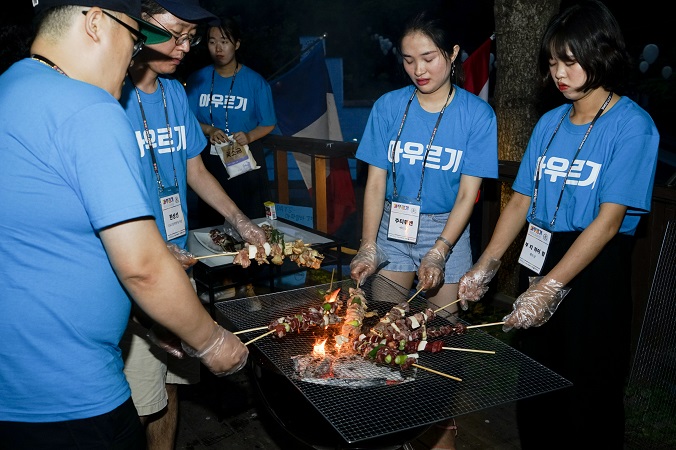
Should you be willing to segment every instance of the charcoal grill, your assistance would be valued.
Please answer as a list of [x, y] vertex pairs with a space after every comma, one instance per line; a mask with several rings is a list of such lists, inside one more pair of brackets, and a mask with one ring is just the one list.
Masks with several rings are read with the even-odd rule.
[[[294, 386], [296, 394], [301, 394], [348, 444], [370, 441], [405, 432], [418, 433], [431, 424], [454, 417], [570, 386], [569, 381], [478, 328], [468, 330], [464, 335], [443, 337], [446, 346], [496, 351], [495, 354], [474, 353], [445, 350], [439, 353], [420, 352], [417, 364], [463, 379], [457, 381], [413, 367], [406, 375], [415, 378], [412, 382], [358, 388], [320, 385], [298, 379], [292, 363], [292, 356], [310, 353], [317, 340], [326, 336], [323, 329], [315, 327], [305, 332], [288, 335], [282, 338], [267, 336], [251, 344], [253, 359], [260, 357], [259, 369], [275, 371]], [[280, 317], [297, 313], [322, 303], [322, 292], [342, 287], [341, 295], [355, 284], [350, 279], [330, 285], [321, 285], [259, 296], [226, 301], [216, 304], [219, 320], [230, 330], [241, 330], [263, 326]], [[373, 276], [362, 287], [366, 294], [368, 309], [378, 311], [378, 318], [388, 312], [394, 304], [409, 299], [411, 292], [380, 276]], [[410, 302], [412, 312], [422, 311], [426, 306], [425, 299], [419, 295]], [[428, 326], [433, 327], [450, 324], [445, 318], [436, 317]], [[294, 401], [288, 401], [285, 414], [296, 415]], [[263, 331], [240, 335], [243, 341], [251, 340]]]

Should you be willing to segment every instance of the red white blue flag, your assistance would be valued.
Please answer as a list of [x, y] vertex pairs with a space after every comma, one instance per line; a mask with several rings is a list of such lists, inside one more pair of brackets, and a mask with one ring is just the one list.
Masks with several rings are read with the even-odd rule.
[[465, 80], [464, 89], [478, 96], [488, 102], [489, 85], [490, 63], [491, 48], [493, 36], [490, 37], [463, 62], [463, 67], [465, 74]]

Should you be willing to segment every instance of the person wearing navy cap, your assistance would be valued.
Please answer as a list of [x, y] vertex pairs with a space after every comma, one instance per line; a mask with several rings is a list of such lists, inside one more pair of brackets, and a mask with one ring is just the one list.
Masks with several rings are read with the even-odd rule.
[[[173, 38], [161, 44], [149, 45], [135, 57], [124, 86], [121, 100], [134, 129], [137, 143], [136, 147], [143, 166], [143, 177], [148, 195], [151, 199], [158, 228], [167, 242], [182, 249], [186, 248], [188, 235], [187, 192], [188, 185], [224, 217], [247, 242], [258, 245], [265, 243], [265, 232], [245, 216], [205, 167], [200, 154], [207, 144], [199, 123], [190, 109], [183, 85], [172, 76], [190, 49], [199, 42], [198, 25], [216, 20], [215, 16], [201, 7], [198, 0], [143, 0], [141, 18], [168, 31]], [[149, 449], [171, 449], [174, 445], [178, 414], [177, 390], [179, 384], [194, 384], [200, 380], [200, 363], [196, 358], [176, 358], [182, 354], [170, 345], [173, 340], [139, 310], [132, 320], [120, 344], [125, 360], [125, 373], [132, 390], [132, 399], [142, 420], [145, 424]], [[162, 205], [178, 205], [170, 215]], [[158, 352], [158, 345], [166, 350]]]
[[0, 449], [111, 449], [138, 450], [146, 448], [145, 433], [132, 401], [130, 387], [125, 378], [119, 342], [128, 323], [132, 300], [151, 317], [179, 337], [190, 353], [199, 355], [211, 372], [225, 375], [239, 370], [246, 362], [248, 351], [238, 338], [215, 324], [200, 302], [180, 263], [168, 248], [155, 224], [151, 199], [142, 183], [142, 168], [129, 119], [119, 103], [124, 78], [134, 53], [148, 42], [158, 45], [171, 37], [163, 28], [141, 20], [141, 0], [33, 0], [36, 34], [30, 49], [31, 56], [16, 62], [0, 76], [0, 255], [0, 433]]

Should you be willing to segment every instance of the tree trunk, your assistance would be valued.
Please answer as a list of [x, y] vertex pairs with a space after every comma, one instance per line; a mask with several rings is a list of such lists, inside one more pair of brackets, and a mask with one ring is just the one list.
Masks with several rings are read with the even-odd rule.
[[[559, 10], [561, 0], [494, 0], [494, 15], [496, 35], [496, 60], [498, 64], [493, 102], [498, 124], [499, 160], [521, 161], [525, 151], [531, 132], [540, 115], [538, 108], [538, 96], [542, 91], [536, 64], [540, 38], [551, 16]], [[525, 234], [525, 229], [502, 258], [502, 268], [498, 273], [498, 292], [511, 296], [517, 296], [517, 273], [518, 257]], [[501, 202], [501, 210], [506, 205], [512, 193], [511, 186], [504, 185], [502, 189]]]

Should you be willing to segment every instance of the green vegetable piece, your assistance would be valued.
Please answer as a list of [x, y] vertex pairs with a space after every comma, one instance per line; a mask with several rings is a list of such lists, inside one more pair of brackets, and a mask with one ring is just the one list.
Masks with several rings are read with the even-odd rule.
[[355, 297], [351, 300], [351, 304], [357, 304], [361, 305], [362, 303], [362, 301], [360, 297]]
[[288, 323], [284, 323], [284, 327], [286, 332], [289, 332], [291, 328], [289, 324]]
[[360, 322], [356, 320], [351, 320], [353, 321], [347, 322], [347, 324], [352, 326], [355, 327], [361, 326]]
[[327, 311], [328, 311], [332, 308], [332, 304], [328, 302], [322, 305], [324, 310]]
[[386, 354], [385, 360], [384, 358], [385, 363], [390, 364], [392, 360], [392, 356], [393, 355], [389, 354], [387, 356]]
[[400, 354], [402, 355], [397, 355], [395, 358], [395, 363], [399, 365], [403, 365], [407, 358], [408, 357], [404, 354]]
[[385, 345], [381, 344], [378, 344], [377, 346], [368, 353], [369, 358], [374, 359], [379, 349]]
[[402, 351], [406, 348], [406, 341], [407, 340], [403, 339], [399, 341], [399, 345], [398, 349]]

